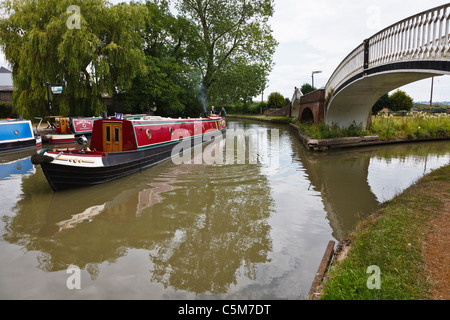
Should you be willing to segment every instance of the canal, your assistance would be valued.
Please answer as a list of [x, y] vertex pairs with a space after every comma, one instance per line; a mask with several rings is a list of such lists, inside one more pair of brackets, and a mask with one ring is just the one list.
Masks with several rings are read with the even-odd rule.
[[[363, 219], [379, 208], [381, 202], [391, 199], [425, 174], [450, 162], [450, 142], [410, 143], [315, 153], [307, 151], [288, 126], [246, 121], [228, 121], [229, 132], [243, 132], [248, 136], [244, 162], [240, 160], [237, 138], [232, 161], [223, 163], [199, 161], [177, 164], [170, 160], [131, 176], [103, 185], [56, 193], [52, 192], [40, 168], [31, 164], [30, 152], [0, 157], [0, 299], [302, 299], [306, 297], [329, 239], [340, 241]], [[70, 286], [72, 275], [68, 266], [79, 268], [79, 289]], [[250, 141], [257, 141], [258, 147], [252, 149]], [[224, 154], [229, 150], [225, 142]], [[249, 139], [256, 134], [256, 140]]]

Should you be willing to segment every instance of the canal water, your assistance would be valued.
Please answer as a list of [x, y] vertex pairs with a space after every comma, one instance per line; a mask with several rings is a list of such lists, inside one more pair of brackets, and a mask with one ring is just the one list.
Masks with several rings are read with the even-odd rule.
[[[229, 132], [243, 132], [248, 136], [245, 162], [240, 163], [236, 138], [235, 161], [208, 164], [204, 161], [176, 164], [170, 160], [131, 176], [107, 184], [81, 189], [54, 193], [47, 183], [40, 167], [31, 165], [30, 152], [0, 157], [0, 299], [302, 299], [306, 297], [329, 240], [340, 241], [363, 219], [379, 208], [381, 202], [391, 199], [425, 174], [450, 162], [450, 142], [414, 143], [372, 147], [317, 153], [307, 151], [287, 126], [245, 121], [228, 121]], [[251, 148], [251, 134], [257, 135], [258, 148]]]

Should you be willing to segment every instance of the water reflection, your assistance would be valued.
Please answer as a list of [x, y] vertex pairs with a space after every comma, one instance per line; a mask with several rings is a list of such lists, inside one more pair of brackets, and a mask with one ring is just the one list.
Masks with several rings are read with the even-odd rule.
[[365, 153], [358, 156], [353, 153], [347, 154], [343, 154], [341, 152], [324, 155], [309, 155], [309, 161], [307, 161], [306, 170], [313, 188], [320, 192], [325, 211], [332, 228], [334, 238], [342, 240], [346, 233], [362, 218], [368, 214], [372, 213], [378, 208], [378, 202], [375, 196], [372, 192], [367, 182], [368, 168], [370, 161], [370, 153]]
[[244, 165], [235, 168], [224, 166], [186, 165], [175, 166], [169, 162], [160, 165], [158, 174], [151, 170], [109, 184], [67, 192], [36, 192], [36, 186], [42, 187], [39, 174], [23, 178], [24, 196], [16, 204], [17, 215], [4, 219], [6, 232], [2, 238], [10, 243], [18, 244], [29, 250], [39, 250], [39, 268], [48, 272], [65, 270], [71, 263], [87, 270], [94, 280], [100, 271], [96, 265], [105, 261], [114, 262], [132, 248], [147, 250], [154, 267], [150, 272], [152, 280], [177, 289], [200, 293], [206, 292], [215, 293], [226, 292], [231, 283], [235, 283], [236, 271], [242, 267], [249, 278], [253, 278], [255, 264], [267, 262], [267, 253], [271, 250], [270, 227], [266, 222], [271, 213], [271, 198], [266, 178], [260, 174], [256, 166]]
[[8, 179], [11, 175], [15, 175], [30, 174], [34, 172], [34, 168], [31, 162], [30, 157], [35, 151], [23, 151], [21, 152], [5, 154], [0, 155], [0, 180]]
[[[81, 291], [81, 297], [93, 297], [94, 292], [100, 291], [100, 298], [108, 296], [105, 292], [116, 291], [114, 298], [215, 298], [250, 299], [270, 298], [293, 299], [306, 296], [328, 241], [332, 239], [342, 240], [361, 219], [371, 214], [379, 205], [407, 187], [421, 175], [450, 162], [450, 142], [418, 143], [316, 153], [307, 151], [286, 126], [240, 121], [229, 123], [230, 128], [264, 130], [279, 129], [279, 160], [276, 167], [266, 163], [230, 165], [174, 165], [170, 160], [143, 172], [104, 185], [55, 193], [51, 191], [40, 168], [25, 169], [21, 175], [7, 173], [3, 170], [5, 178], [0, 178], [0, 187], [8, 204], [0, 208], [1, 222], [0, 297], [22, 297], [20, 280], [39, 288], [46, 285], [50, 290], [39, 293], [38, 297], [71, 296], [64, 287], [67, 267], [73, 263], [89, 274], [89, 284], [97, 289]], [[132, 286], [130, 279], [115, 283], [131, 273], [140, 287], [133, 292], [126, 291]], [[10, 259], [11, 252], [22, 256], [23, 261]], [[3, 165], [23, 158], [2, 159]], [[37, 261], [40, 274], [32, 273]], [[112, 265], [122, 278], [111, 273]], [[271, 154], [257, 154], [261, 159]], [[12, 276], [20, 271], [20, 279]], [[134, 271], [139, 263], [139, 273]], [[63, 272], [62, 281], [57, 277]], [[36, 254], [26, 256], [27, 251]], [[14, 251], [17, 246], [21, 253]]]
[[355, 227], [357, 223], [378, 209], [381, 202], [392, 199], [396, 194], [400, 193], [423, 175], [450, 162], [450, 142], [444, 141], [442, 142], [435, 142], [389, 145], [344, 150], [322, 153], [309, 152], [304, 149], [297, 149], [296, 159], [303, 164], [312, 188], [320, 192], [323, 204], [330, 224], [333, 230], [333, 237], [340, 241]]

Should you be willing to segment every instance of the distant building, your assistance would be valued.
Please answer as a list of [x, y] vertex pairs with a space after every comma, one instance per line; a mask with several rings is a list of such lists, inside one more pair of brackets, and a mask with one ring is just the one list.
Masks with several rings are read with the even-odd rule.
[[12, 75], [11, 71], [3, 67], [0, 67], [0, 101], [5, 102], [7, 102], [11, 101], [13, 90], [13, 86]]

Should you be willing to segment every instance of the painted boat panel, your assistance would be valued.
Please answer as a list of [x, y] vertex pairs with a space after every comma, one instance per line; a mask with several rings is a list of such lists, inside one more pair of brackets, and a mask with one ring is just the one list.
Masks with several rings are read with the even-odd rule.
[[94, 121], [99, 119], [101, 118], [71, 118], [71, 124], [72, 132], [76, 135], [87, 135], [92, 134], [93, 127], [94, 125]]
[[0, 121], [0, 141], [10, 140], [29, 139], [34, 139], [34, 136], [31, 125], [31, 121]]
[[13, 152], [21, 150], [26, 149], [36, 148], [40, 141], [35, 136], [32, 129], [32, 125], [30, 120], [2, 120], [0, 123], [0, 153]]

